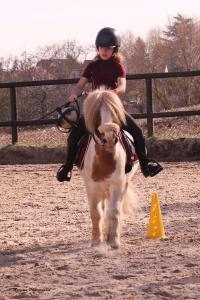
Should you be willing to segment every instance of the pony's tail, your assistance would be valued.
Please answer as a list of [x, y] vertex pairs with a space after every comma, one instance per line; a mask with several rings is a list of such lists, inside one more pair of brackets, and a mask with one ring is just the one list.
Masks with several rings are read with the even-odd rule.
[[138, 196], [136, 192], [135, 192], [131, 183], [129, 181], [127, 184], [127, 188], [124, 196], [123, 203], [123, 208], [122, 206], [123, 212], [124, 214], [128, 214], [135, 215], [139, 209], [140, 208], [139, 205]]

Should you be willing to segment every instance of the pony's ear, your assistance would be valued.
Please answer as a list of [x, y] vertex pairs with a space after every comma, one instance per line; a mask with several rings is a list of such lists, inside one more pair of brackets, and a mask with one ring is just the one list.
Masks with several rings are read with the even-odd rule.
[[98, 130], [101, 134], [106, 132], [109, 131], [115, 131], [113, 132], [118, 133], [120, 130], [120, 128], [118, 124], [113, 123], [109, 122], [110, 123], [105, 123], [99, 126], [98, 129]]

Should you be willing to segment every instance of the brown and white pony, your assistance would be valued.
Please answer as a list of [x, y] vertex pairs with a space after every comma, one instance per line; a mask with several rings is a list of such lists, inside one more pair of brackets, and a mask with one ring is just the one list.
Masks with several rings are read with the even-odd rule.
[[81, 174], [85, 182], [86, 190], [89, 202], [90, 213], [92, 222], [92, 245], [100, 245], [104, 240], [113, 248], [118, 248], [120, 245], [120, 229], [122, 213], [128, 204], [134, 206], [134, 195], [130, 187], [130, 181], [138, 166], [137, 162], [130, 173], [125, 174], [126, 154], [118, 138], [119, 133], [122, 126], [126, 121], [124, 108], [120, 99], [115, 93], [109, 90], [95, 90], [88, 95], [84, 102], [83, 108], [86, 127], [93, 137], [90, 142], [85, 158], [84, 165]]

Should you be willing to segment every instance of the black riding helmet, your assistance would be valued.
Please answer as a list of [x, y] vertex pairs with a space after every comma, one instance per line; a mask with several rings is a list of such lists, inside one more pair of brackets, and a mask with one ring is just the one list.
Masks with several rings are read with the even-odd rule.
[[121, 41], [120, 37], [116, 29], [109, 27], [105, 27], [98, 32], [95, 43], [97, 49], [100, 47], [111, 47], [116, 48], [120, 47]]

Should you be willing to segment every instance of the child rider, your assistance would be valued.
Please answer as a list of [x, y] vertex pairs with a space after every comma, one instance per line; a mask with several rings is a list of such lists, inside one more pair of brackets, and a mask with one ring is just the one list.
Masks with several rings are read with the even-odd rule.
[[[93, 90], [97, 89], [101, 86], [104, 86], [109, 89], [113, 90], [116, 94], [121, 95], [125, 93], [126, 85], [126, 71], [122, 63], [122, 57], [118, 51], [119, 49], [121, 40], [115, 28], [105, 27], [98, 32], [96, 40], [97, 57], [85, 68], [79, 81], [74, 87], [71, 94], [68, 99], [69, 102], [73, 102], [77, 100], [77, 96], [82, 92], [86, 84], [91, 81]], [[126, 118], [127, 124], [121, 127], [133, 136], [135, 148], [139, 160], [142, 173], [145, 177], [154, 176], [160, 172], [163, 169], [161, 165], [153, 160], [149, 159], [146, 154], [145, 140], [141, 130], [138, 126], [133, 118], [126, 112]], [[73, 126], [68, 138], [67, 155], [65, 164], [60, 167], [57, 173], [57, 180], [61, 182], [71, 180], [71, 174], [77, 151], [78, 145], [77, 147], [78, 142], [83, 135], [87, 133], [84, 122], [84, 118], [80, 117], [77, 128]]]

